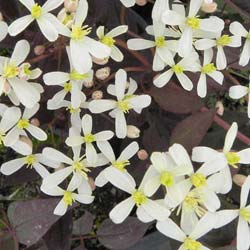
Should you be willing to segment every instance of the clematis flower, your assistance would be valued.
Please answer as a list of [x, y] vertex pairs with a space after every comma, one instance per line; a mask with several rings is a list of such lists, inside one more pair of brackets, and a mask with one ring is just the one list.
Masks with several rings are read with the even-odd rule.
[[28, 136], [27, 135], [25, 131], [27, 131], [34, 137], [39, 141], [43, 141], [47, 140], [47, 135], [43, 130], [36, 126], [30, 123], [30, 119], [36, 114], [39, 109], [40, 105], [37, 103], [34, 107], [30, 109], [26, 108], [25, 109], [22, 116], [21, 117], [21, 112], [19, 108], [17, 119], [18, 117], [18, 120], [14, 127], [9, 131], [5, 138], [5, 142], [6, 146], [11, 146], [15, 144], [18, 140], [21, 134], [22, 135]]
[[87, 73], [92, 67], [92, 60], [91, 55], [99, 59], [103, 59], [109, 56], [111, 51], [110, 47], [109, 47], [98, 41], [96, 41], [88, 36], [91, 32], [92, 28], [87, 25], [83, 25], [87, 15], [88, 9], [88, 2], [85, 0], [80, 0], [78, 6], [75, 17], [75, 21], [71, 28], [71, 30], [67, 28], [67, 31], [63, 35], [70, 38], [70, 52], [72, 60], [73, 67], [81, 74]]
[[197, 85], [197, 92], [200, 97], [205, 97], [207, 93], [207, 82], [206, 77], [209, 76], [221, 85], [223, 84], [224, 75], [216, 69], [216, 68], [212, 62], [213, 56], [213, 50], [211, 49], [209, 49], [204, 51], [204, 58], [202, 67], [200, 69], [201, 74]]
[[126, 112], [127, 113], [132, 109], [139, 113], [140, 113], [142, 109], [150, 105], [151, 101], [151, 97], [148, 95], [133, 95], [137, 88], [137, 83], [132, 79], [130, 79], [128, 90], [125, 94], [127, 82], [127, 73], [122, 69], [117, 71], [115, 78], [115, 85], [108, 85], [108, 92], [113, 95], [117, 96], [117, 101], [113, 100], [94, 100], [90, 102], [88, 106], [89, 110], [93, 113], [101, 113], [109, 110], [113, 110], [110, 112], [110, 116], [115, 118], [115, 126], [116, 136], [119, 138], [126, 138], [127, 126], [125, 116]]
[[225, 46], [232, 47], [237, 47], [241, 46], [241, 39], [239, 36], [235, 36], [223, 35], [220, 33], [218, 33], [215, 39], [204, 38], [204, 39], [197, 40], [194, 44], [196, 49], [199, 50], [206, 50], [211, 48], [216, 47], [217, 51], [216, 60], [216, 66], [218, 70], [222, 70], [226, 68], [227, 66], [227, 61], [226, 56], [224, 52], [224, 48]]
[[186, 71], [195, 72], [199, 71], [201, 67], [197, 61], [198, 60], [198, 56], [196, 52], [195, 53], [191, 53], [188, 57], [183, 58], [182, 60], [177, 63], [174, 62], [173, 56], [164, 59], [167, 59], [166, 63], [170, 66], [170, 69], [156, 77], [153, 82], [155, 86], [160, 88], [166, 85], [170, 80], [174, 74], [175, 74], [183, 88], [188, 91], [192, 90], [193, 86], [192, 82], [184, 72]]
[[7, 36], [8, 32], [8, 26], [5, 22], [1, 21], [0, 22], [0, 41], [1, 41]]
[[157, 230], [166, 236], [178, 241], [182, 243], [178, 250], [209, 250], [209, 248], [205, 247], [202, 243], [197, 240], [206, 234], [211, 230], [212, 230], [216, 222], [215, 216], [211, 213], [207, 213], [207, 214], [203, 216], [197, 224], [196, 226], [191, 233], [187, 235], [170, 219], [168, 219], [164, 221], [158, 221], [156, 225]]
[[216, 223], [215, 228], [220, 228], [234, 220], [234, 219], [238, 217], [237, 236], [237, 250], [248, 250], [250, 246], [250, 229], [249, 225], [250, 221], [250, 205], [247, 205], [248, 197], [250, 186], [250, 176], [248, 176], [245, 181], [243, 185], [241, 190], [240, 201], [240, 207], [239, 209], [227, 210], [222, 210], [216, 213], [217, 222]]
[[43, 6], [41, 6], [33, 0], [18, 0], [29, 10], [30, 14], [22, 17], [18, 19], [11, 23], [8, 30], [11, 36], [15, 36], [22, 32], [24, 30], [34, 21], [36, 21], [41, 31], [46, 38], [47, 39], [52, 42], [53, 41], [57, 40], [59, 32], [60, 34], [65, 28], [53, 14], [49, 13], [51, 11], [59, 7], [63, 2], [63, 0], [47, 0], [47, 2], [45, 2]]
[[165, 62], [168, 61], [168, 57], [173, 57], [172, 52], [176, 52], [177, 50], [177, 42], [174, 40], [167, 40], [165, 37], [166, 31], [165, 24], [158, 22], [154, 22], [153, 25], [153, 34], [155, 38], [154, 41], [138, 38], [129, 39], [127, 42], [128, 48], [132, 50], [141, 50], [155, 47], [156, 48], [154, 57], [153, 62], [153, 70], [155, 71], [159, 71], [163, 70], [165, 66]]
[[71, 55], [70, 54], [69, 47], [66, 48], [70, 64], [70, 73], [62, 72], [58, 71], [45, 74], [43, 77], [45, 84], [50, 86], [53, 85], [58, 85], [62, 87], [63, 87], [63, 89], [57, 93], [55, 94], [53, 98], [49, 100], [52, 103], [56, 105], [61, 103], [69, 92], [71, 95], [71, 99], [70, 101], [73, 108], [76, 109], [80, 107], [82, 100], [86, 100], [86, 98], [85, 94], [81, 91], [82, 89], [82, 85], [84, 80], [92, 80], [93, 76], [93, 70], [91, 70], [85, 74], [81, 74], [74, 69], [72, 63]]
[[117, 224], [121, 223], [125, 220], [132, 210], [135, 205], [137, 206], [136, 212], [138, 219], [144, 222], [148, 222], [154, 220], [154, 219], [159, 220], [166, 220], [170, 214], [170, 212], [167, 208], [156, 201], [149, 199], [149, 195], [145, 192], [145, 182], [147, 179], [147, 172], [145, 175], [139, 187], [136, 189], [136, 184], [133, 178], [129, 177], [128, 175], [124, 175], [122, 172], [117, 169], [112, 169], [110, 168], [106, 170], [106, 176], [109, 182], [110, 182], [116, 187], [124, 191], [130, 195], [128, 198], [121, 202], [113, 208], [109, 214], [110, 219]]
[[17, 99], [27, 108], [32, 108], [40, 99], [40, 95], [41, 91], [40, 90], [35, 83], [30, 83], [25, 80], [18, 78], [19, 72], [19, 67], [26, 58], [29, 53], [30, 49], [29, 43], [25, 40], [20, 40], [16, 45], [12, 54], [11, 58], [3, 57], [0, 58], [0, 96], [4, 93], [8, 95], [11, 101], [13, 101], [12, 95], [14, 94]]
[[238, 125], [234, 122], [229, 129], [226, 135], [224, 145], [222, 152], [217, 151], [208, 147], [200, 146], [194, 148], [192, 154], [192, 160], [198, 162], [205, 162], [207, 163], [212, 161], [217, 158], [221, 158], [225, 159], [227, 163], [223, 169], [218, 173], [210, 177], [212, 182], [217, 184], [215, 187], [215, 192], [224, 194], [230, 191], [232, 186], [232, 179], [230, 170], [229, 166], [234, 167], [232, 168], [237, 168], [237, 164], [250, 164], [250, 148], [245, 149], [238, 152], [231, 151], [234, 141], [237, 135], [238, 129]]
[[204, 19], [200, 19], [197, 14], [204, 0], [190, 0], [189, 11], [187, 17], [185, 16], [185, 12], [177, 12], [173, 10], [167, 10], [163, 13], [162, 18], [163, 23], [169, 25], [174, 26], [178, 25], [181, 29], [182, 33], [181, 37], [178, 43], [178, 53], [181, 57], [185, 57], [192, 52], [193, 46], [192, 47], [193, 41], [193, 36], [194, 32], [198, 30], [216, 33], [222, 31], [224, 27], [224, 23], [221, 19], [216, 17], [212, 17]]
[[104, 32], [104, 26], [99, 26], [97, 29], [96, 33], [101, 43], [105, 44], [106, 45], [111, 48], [111, 52], [110, 56], [113, 60], [117, 62], [121, 62], [122, 61], [124, 57], [122, 53], [116, 45], [115, 46], [116, 41], [114, 38], [122, 34], [127, 32], [128, 28], [128, 26], [126, 25], [120, 25], [122, 26], [118, 26], [110, 31], [106, 34]]
[[59, 164], [55, 162], [49, 160], [41, 154], [34, 154], [30, 153], [32, 154], [25, 154], [24, 157], [23, 157], [6, 162], [1, 165], [1, 173], [5, 175], [10, 175], [16, 172], [24, 166], [26, 165], [27, 168], [29, 168], [33, 169], [43, 178], [47, 177], [50, 173], [49, 172], [44, 166], [44, 165], [49, 166], [55, 168], [59, 167]]
[[114, 136], [113, 132], [109, 130], [99, 132], [95, 134], [92, 133], [92, 127], [93, 121], [91, 116], [87, 114], [82, 117], [81, 125], [82, 125], [83, 136], [79, 135], [73, 136], [69, 136], [66, 140], [66, 144], [71, 147], [79, 146], [85, 143], [85, 147], [86, 157], [88, 161], [89, 162], [93, 164], [95, 164], [95, 163], [97, 159], [97, 153], [95, 148], [93, 144], [95, 142], [101, 142], [109, 140]]
[[250, 92], [250, 77], [249, 80], [249, 86], [247, 87], [248, 86], [243, 86], [239, 85], [230, 87], [229, 92], [229, 96], [233, 99], [240, 99], [244, 97], [245, 96], [247, 96], [249, 101], [248, 102], [248, 109], [247, 114], [248, 112], [248, 116], [250, 119], [250, 94], [249, 96]]
[[52, 187], [42, 186], [41, 187], [41, 191], [45, 193], [46, 194], [53, 196], [62, 196], [62, 198], [54, 210], [54, 214], [57, 215], [61, 216], [65, 214], [66, 213], [69, 206], [72, 206], [75, 201], [77, 201], [80, 203], [85, 204], [89, 204], [93, 202], [95, 196], [91, 196], [88, 192], [83, 192], [79, 193], [79, 189], [77, 194], [75, 191], [77, 188], [72, 178], [72, 180], [69, 184], [66, 190], [63, 189], [57, 186]]
[[98, 147], [101, 151], [104, 154], [111, 164], [106, 168], [102, 171], [99, 174], [96, 178], [95, 181], [96, 186], [101, 187], [108, 183], [108, 178], [107, 173], [110, 171], [114, 170], [118, 170], [129, 178], [133, 178], [128, 172], [126, 169], [127, 166], [130, 165], [130, 158], [131, 158], [138, 152], [139, 148], [138, 144], [137, 142], [133, 142], [131, 143], [123, 150], [118, 158], [116, 158], [112, 148], [109, 142], [105, 141], [101, 142], [97, 142]]
[[244, 66], [245, 66], [249, 63], [250, 55], [250, 31], [247, 31], [243, 26], [243, 25], [236, 21], [232, 23], [231, 23], [229, 28], [231, 33], [235, 36], [239, 36], [241, 39], [241, 37], [245, 38], [245, 45], [244, 43], [243, 49], [241, 53], [240, 58], [239, 65]]

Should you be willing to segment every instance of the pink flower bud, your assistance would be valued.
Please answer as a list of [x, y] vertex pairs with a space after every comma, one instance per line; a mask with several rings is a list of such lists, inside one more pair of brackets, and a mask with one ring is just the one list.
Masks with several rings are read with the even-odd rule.
[[94, 91], [92, 94], [92, 99], [94, 100], [98, 100], [103, 98], [103, 92], [100, 90], [96, 90], [98, 91]]
[[146, 150], [144, 149], [142, 149], [138, 151], [137, 154], [138, 158], [141, 160], [146, 160], [148, 157], [149, 156]]
[[32, 118], [30, 122], [32, 125], [39, 127], [40, 126], [40, 122], [38, 118]]
[[143, 6], [147, 4], [147, 0], [136, 0], [136, 4], [140, 6]]
[[100, 80], [104, 80], [109, 77], [111, 69], [109, 68], [111, 67], [104, 67], [102, 68], [97, 70], [95, 74], [96, 78]]
[[78, 0], [64, 0], [64, 6], [67, 12], [76, 12], [78, 5]]
[[34, 50], [34, 54], [38, 56], [44, 54], [45, 50], [45, 47], [42, 45], [38, 45], [36, 46], [35, 46]]

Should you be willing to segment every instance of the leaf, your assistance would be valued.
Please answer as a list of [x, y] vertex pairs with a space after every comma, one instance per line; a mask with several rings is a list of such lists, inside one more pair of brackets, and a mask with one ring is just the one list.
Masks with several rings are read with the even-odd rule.
[[177, 125], [172, 132], [170, 140], [170, 144], [178, 143], [184, 146], [187, 150], [187, 151], [191, 152], [192, 148], [199, 145], [213, 121], [214, 116], [216, 112], [214, 109], [213, 109], [206, 111], [202, 112], [198, 112], [184, 119], [184, 120], [177, 124]]
[[14, 229], [15, 229], [19, 242], [25, 245], [30, 246], [34, 244], [45, 235], [48, 231], [61, 217], [54, 215], [53, 212], [54, 209], [58, 203], [59, 199], [35, 199], [37, 200], [12, 202], [8, 208], [8, 217], [11, 224]]
[[119, 224], [115, 224], [109, 219], [104, 220], [101, 225], [97, 232], [97, 236], [99, 241], [106, 247], [109, 249], [123, 249], [128, 248], [132, 246], [141, 239], [147, 230], [150, 224], [146, 224], [139, 221], [137, 218], [133, 217], [128, 217], [123, 223]]
[[198, 96], [193, 94], [192, 92], [188, 92], [175, 85], [172, 83], [168, 83], [165, 87], [161, 88], [158, 88], [154, 87], [150, 89], [149, 94], [151, 95], [161, 108], [167, 111], [178, 114], [187, 114], [192, 113], [199, 110], [200, 108], [204, 106], [201, 100]]
[[74, 221], [73, 226], [73, 234], [76, 235], [86, 235], [90, 233], [92, 229], [94, 220], [94, 216], [89, 212], [85, 210], [85, 212], [83, 216], [78, 219]]
[[3, 234], [3, 236], [0, 232], [0, 249], [5, 250], [13, 250], [15, 247], [15, 243], [12, 236], [9, 234]]

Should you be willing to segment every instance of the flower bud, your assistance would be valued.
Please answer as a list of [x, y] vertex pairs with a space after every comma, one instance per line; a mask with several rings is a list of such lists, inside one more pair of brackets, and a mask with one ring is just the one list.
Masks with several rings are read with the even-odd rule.
[[102, 68], [97, 70], [95, 74], [96, 78], [100, 80], [104, 80], [109, 77], [111, 69], [109, 68], [111, 67], [104, 67]]
[[138, 138], [140, 135], [140, 129], [133, 125], [128, 125], [127, 128], [127, 137], [132, 139], [134, 138]]
[[32, 118], [30, 122], [32, 125], [39, 127], [40, 126], [40, 122], [38, 118]]
[[26, 136], [21, 135], [19, 139], [21, 139], [19, 140], [25, 143], [31, 147], [32, 148], [33, 148], [33, 144], [31, 139], [30, 139]]
[[146, 160], [148, 157], [149, 156], [146, 150], [144, 149], [142, 149], [138, 151], [137, 154], [138, 158], [141, 160]]
[[76, 12], [78, 5], [78, 0], [64, 0], [64, 6], [67, 12], [71, 12], [72, 14], [72, 12]]
[[89, 177], [88, 180], [90, 186], [92, 191], [94, 191], [96, 188], [95, 183], [92, 177]]
[[246, 176], [239, 174], [235, 174], [233, 177], [233, 182], [237, 185], [241, 187], [244, 183], [247, 177], [248, 176]]
[[84, 79], [83, 84], [86, 88], [90, 88], [93, 87], [94, 83], [93, 80], [85, 80]]
[[96, 90], [98, 91], [94, 91], [92, 94], [92, 99], [94, 100], [98, 100], [103, 98], [103, 92], [100, 90]]
[[217, 3], [216, 3], [211, 0], [205, 0], [203, 4], [202, 5], [201, 10], [206, 13], [214, 13], [217, 9]]
[[136, 4], [140, 6], [143, 6], [147, 4], [147, 0], [136, 0]]
[[75, 13], [67, 13], [66, 9], [64, 8], [58, 13], [57, 17], [60, 22], [66, 26], [66, 27], [71, 28], [72, 24], [73, 25], [75, 17]]
[[36, 46], [35, 46], [34, 50], [34, 54], [38, 56], [44, 54], [45, 50], [45, 47], [42, 45], [38, 45]]
[[221, 116], [223, 116], [224, 112], [224, 106], [222, 102], [221, 101], [217, 101], [216, 106], [215, 104], [216, 112], [217, 114]]
[[92, 61], [97, 64], [100, 65], [104, 65], [108, 62], [109, 58], [106, 58], [100, 59], [92, 56]]

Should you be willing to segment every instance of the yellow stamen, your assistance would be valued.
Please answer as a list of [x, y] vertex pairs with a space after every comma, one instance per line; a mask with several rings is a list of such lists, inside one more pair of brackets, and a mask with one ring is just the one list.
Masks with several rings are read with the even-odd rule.
[[137, 207], [143, 205], [141, 204], [145, 204], [147, 202], [147, 198], [143, 192], [136, 190], [132, 195], [132, 197], [137, 206]]
[[108, 47], [112, 47], [115, 43], [115, 41], [112, 37], [108, 36], [103, 36], [100, 41], [104, 44], [108, 46]]
[[72, 87], [72, 84], [69, 82], [68, 82], [64, 84], [64, 89], [66, 93], [67, 91], [67, 93], [71, 91]]
[[31, 14], [33, 18], [37, 19], [41, 17], [42, 13], [42, 7], [38, 4], [36, 3], [31, 9]]
[[17, 127], [21, 129], [27, 129], [29, 125], [29, 120], [25, 119], [20, 119], [17, 124]]
[[95, 138], [93, 134], [89, 133], [90, 134], [86, 134], [83, 138], [86, 144], [87, 143], [93, 143], [95, 140]]
[[125, 160], [121, 161], [116, 161], [112, 163], [112, 167], [113, 166], [119, 170], [122, 171], [126, 171], [126, 166], [130, 165], [130, 162], [128, 160]]
[[91, 33], [92, 28], [87, 25], [83, 26], [83, 27], [75, 25], [72, 25], [71, 38], [74, 40], [81, 40], [87, 35], [90, 33]]
[[167, 187], [169, 187], [173, 186], [174, 182], [174, 178], [172, 173], [165, 171], [163, 172], [162, 173], [160, 177], [160, 180], [161, 184]]
[[203, 174], [197, 173], [193, 174], [190, 177], [190, 179], [194, 187], [195, 186], [197, 188], [203, 187], [206, 186], [207, 183], [206, 178]]
[[235, 168], [238, 168], [237, 164], [239, 163], [240, 159], [240, 157], [236, 154], [238, 153], [233, 152], [229, 152], [227, 153], [226, 154], [226, 158], [229, 165]]
[[213, 63], [209, 63], [211, 64], [207, 64], [202, 67], [201, 72], [205, 74], [213, 73], [216, 69], [216, 68]]
[[3, 77], [6, 78], [11, 78], [15, 77], [19, 74], [19, 70], [17, 66], [14, 64], [8, 64], [4, 66], [3, 71]]
[[86, 173], [90, 172], [90, 170], [84, 166], [83, 162], [75, 161], [77, 162], [74, 162], [72, 166], [73, 166], [73, 170], [76, 172], [77, 172], [83, 176], [84, 178], [88, 179], [88, 174]]
[[202, 202], [201, 198], [195, 193], [190, 192], [186, 197], [183, 202], [183, 208], [185, 213], [188, 213], [193, 210], [199, 217], [202, 217], [206, 212], [206, 210], [202, 207], [200, 205]]
[[159, 36], [161, 37], [157, 37], [155, 40], [155, 44], [157, 48], [163, 47], [165, 44], [165, 37], [163, 36]]
[[241, 209], [240, 209], [239, 213], [240, 215], [245, 221], [250, 222], [250, 208], [243, 208]]
[[2, 145], [5, 137], [5, 133], [1, 132], [0, 133], [0, 145]]
[[199, 242], [195, 240], [188, 237], [188, 238], [185, 239], [184, 244], [184, 249], [187, 250], [201, 250], [202, 244]]
[[66, 191], [64, 192], [63, 201], [64, 201], [66, 205], [71, 206], [72, 206], [72, 205], [75, 200], [73, 197], [72, 192], [68, 191]]
[[186, 20], [186, 24], [187, 26], [192, 28], [193, 29], [200, 29], [200, 19], [196, 17], [188, 17]]
[[217, 46], [227, 46], [232, 40], [232, 38], [228, 35], [224, 35], [222, 36], [219, 38], [218, 38], [216, 42]]
[[87, 74], [81, 74], [75, 70], [72, 70], [70, 74], [70, 79], [73, 80], [77, 80], [75, 81], [80, 80], [82, 80], [89, 77], [90, 76], [86, 73]]
[[174, 73], [179, 74], [183, 73], [184, 69], [183, 67], [177, 64], [173, 66], [172, 69]]
[[65, 109], [68, 111], [72, 114], [74, 114], [79, 113], [81, 109], [79, 108], [73, 108], [72, 105], [70, 105]]
[[32, 167], [33, 165], [36, 161], [36, 159], [34, 155], [29, 155], [25, 157], [25, 163], [27, 166], [28, 167]]
[[30, 66], [32, 65], [26, 64], [23, 68], [24, 74], [25, 74], [29, 76], [31, 75], [31, 73]]

